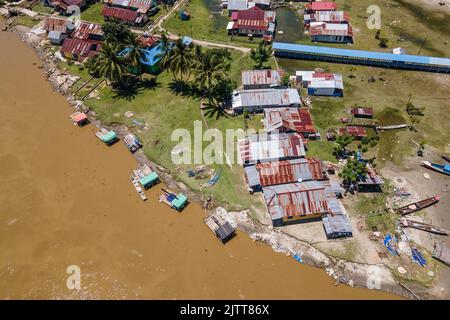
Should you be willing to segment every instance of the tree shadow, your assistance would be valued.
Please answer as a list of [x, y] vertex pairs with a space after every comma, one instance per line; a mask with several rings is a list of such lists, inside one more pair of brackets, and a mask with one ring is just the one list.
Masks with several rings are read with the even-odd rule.
[[171, 92], [177, 95], [180, 95], [184, 97], [199, 98], [202, 96], [202, 92], [194, 85], [191, 83], [184, 80], [182, 81], [183, 80], [174, 79], [169, 84], [169, 88]]
[[113, 89], [115, 93], [113, 98], [119, 98], [124, 99], [130, 101], [134, 99], [137, 95], [142, 93], [142, 91], [147, 90], [155, 90], [161, 86], [156, 77], [148, 79], [147, 78], [143, 78], [136, 76], [125, 76], [121, 83], [114, 86]]
[[204, 115], [208, 117], [208, 118], [212, 118], [215, 116], [216, 121], [217, 120], [223, 117], [227, 118], [229, 116], [226, 112], [225, 106], [223, 104], [217, 105], [219, 104], [215, 104], [211, 105], [208, 105], [202, 108], [203, 112], [204, 110]]

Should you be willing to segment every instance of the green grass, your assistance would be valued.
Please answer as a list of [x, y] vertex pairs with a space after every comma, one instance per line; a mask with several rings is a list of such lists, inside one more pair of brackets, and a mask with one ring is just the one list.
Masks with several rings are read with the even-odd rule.
[[21, 25], [30, 28], [34, 27], [34, 26], [40, 21], [28, 16], [20, 16], [14, 21], [13, 25]]
[[[336, 162], [336, 158], [333, 155], [333, 146], [334, 144], [325, 140], [321, 140], [317, 141], [309, 140], [307, 148], [308, 148], [307, 155], [309, 157], [315, 157], [319, 158], [324, 161]], [[325, 137], [322, 138], [325, 139]]]
[[39, 2], [39, 3], [34, 6], [33, 6], [32, 10], [39, 13], [48, 14], [53, 13], [55, 11], [54, 8], [48, 7], [50, 6], [45, 6], [43, 3]]
[[102, 9], [104, 5], [103, 2], [99, 2], [90, 5], [85, 9], [82, 11], [81, 16], [81, 20], [100, 24], [103, 24], [104, 22], [103, 16], [101, 14]]
[[232, 38], [227, 34], [226, 27], [229, 20], [227, 12], [222, 15], [218, 14], [211, 14], [206, 5], [204, 0], [191, 0], [183, 7], [188, 10], [191, 15], [190, 21], [182, 21], [179, 17], [178, 11], [174, 12], [163, 25], [170, 32], [177, 35], [187, 35], [200, 40], [209, 40], [221, 42], [225, 42], [241, 46], [251, 47], [259, 43], [260, 39], [256, 38], [249, 40], [245, 37], [239, 37], [235, 36]]
[[[118, 96], [115, 91], [108, 87], [103, 88], [100, 93], [100, 99], [88, 99], [86, 104], [95, 111], [99, 119], [107, 123], [123, 123], [132, 128], [142, 140], [144, 144], [144, 151], [151, 160], [167, 168], [176, 179], [183, 182], [195, 191], [200, 191], [200, 185], [209, 179], [198, 180], [187, 176], [187, 170], [194, 168], [197, 165], [174, 165], [171, 159], [171, 152], [173, 148], [180, 141], [171, 141], [172, 131], [176, 128], [184, 128], [193, 133], [194, 121], [202, 121], [199, 108], [200, 104], [200, 98], [175, 93], [171, 88], [172, 76], [168, 73], [163, 73], [156, 78], [146, 75], [147, 85], [128, 97]], [[202, 190], [205, 196], [210, 195], [220, 203], [231, 209], [241, 209], [253, 206], [261, 207], [258, 198], [248, 194], [243, 177], [243, 168], [239, 165], [233, 165], [232, 170], [226, 165], [212, 165], [208, 167], [221, 171], [221, 176], [216, 185]], [[218, 129], [223, 132], [227, 129], [244, 128], [244, 123], [242, 115], [237, 117], [217, 118], [206, 118], [209, 127]], [[248, 66], [250, 62], [248, 56], [233, 52], [233, 59], [232, 68], [230, 75], [237, 82], [240, 77], [240, 68]], [[131, 120], [123, 115], [127, 111], [132, 111], [136, 120], [148, 124], [148, 131], [138, 130]], [[206, 127], [202, 125], [204, 132]], [[204, 147], [209, 143], [204, 143]]]

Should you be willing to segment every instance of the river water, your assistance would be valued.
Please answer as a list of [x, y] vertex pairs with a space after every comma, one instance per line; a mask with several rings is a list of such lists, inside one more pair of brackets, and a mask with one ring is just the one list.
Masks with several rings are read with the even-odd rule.
[[[0, 32], [0, 112], [2, 121], [0, 129], [0, 298], [32, 299], [103, 298], [249, 298], [305, 299], [324, 298], [339, 299], [396, 298], [383, 292], [332, 285], [334, 281], [321, 270], [300, 264], [293, 259], [274, 252], [270, 247], [253, 242], [246, 234], [238, 233], [237, 237], [225, 245], [220, 244], [202, 222], [204, 213], [199, 205], [192, 203], [180, 214], [157, 202], [160, 185], [148, 192], [149, 201], [142, 202], [132, 187], [129, 176], [137, 163], [121, 142], [108, 148], [94, 137], [91, 125], [81, 128], [75, 127], [68, 118], [71, 110], [63, 96], [53, 92], [43, 73], [36, 55], [12, 33]], [[66, 270], [69, 265], [78, 265], [81, 271], [81, 290], [69, 290], [66, 285], [67, 276]]]

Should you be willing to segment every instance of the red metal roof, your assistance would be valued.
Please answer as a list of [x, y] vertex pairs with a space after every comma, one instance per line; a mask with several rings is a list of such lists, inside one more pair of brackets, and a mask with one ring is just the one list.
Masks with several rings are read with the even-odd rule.
[[115, 7], [107, 6], [105, 5], [102, 10], [101, 14], [106, 17], [114, 18], [123, 21], [131, 22], [135, 22], [139, 15], [140, 14], [136, 11], [128, 9]]
[[267, 109], [264, 111], [265, 119], [265, 125], [268, 132], [275, 130], [284, 131], [288, 130], [294, 131], [300, 133], [315, 133], [316, 131], [313, 123], [308, 109], [304, 108], [278, 108], [274, 109]]
[[340, 128], [338, 130], [338, 135], [345, 135], [345, 134], [357, 137], [367, 137], [367, 132], [365, 128], [364, 127], [354, 126], [346, 126], [348, 127]]
[[297, 182], [300, 178], [304, 181], [311, 180], [322, 180], [324, 177], [321, 159], [313, 158], [307, 158], [305, 159], [300, 159], [281, 161], [256, 164], [255, 166], [258, 172], [261, 186], [267, 186], [274, 185]]
[[64, 33], [67, 32], [67, 19], [65, 19], [54, 17], [47, 17], [45, 20], [45, 22], [44, 29], [49, 32], [50, 31], [56, 31]]
[[261, 9], [257, 7], [253, 7], [246, 10], [236, 11], [232, 13], [231, 18], [232, 21], [236, 21], [233, 28], [242, 28], [259, 29], [264, 30], [268, 28], [270, 22], [275, 22], [276, 13], [273, 11], [266, 11]]
[[102, 28], [100, 24], [90, 23], [84, 22], [80, 22], [72, 33], [71, 36], [72, 38], [83, 39], [88, 39], [91, 35], [102, 36], [103, 36], [103, 33]]
[[312, 2], [311, 4], [307, 4], [305, 7], [310, 10], [315, 11], [332, 11], [337, 9], [337, 4], [333, 2]]
[[68, 38], [64, 40], [60, 50], [63, 56], [67, 58], [73, 58], [82, 61], [87, 58], [94, 56], [98, 52], [100, 51], [101, 47], [101, 42], [99, 41], [88, 40], [72, 38]]
[[151, 36], [147, 37], [141, 36], [138, 39], [138, 41], [143, 45], [141, 46], [147, 47], [151, 47], [155, 44], [160, 40], [160, 37], [156, 36]]

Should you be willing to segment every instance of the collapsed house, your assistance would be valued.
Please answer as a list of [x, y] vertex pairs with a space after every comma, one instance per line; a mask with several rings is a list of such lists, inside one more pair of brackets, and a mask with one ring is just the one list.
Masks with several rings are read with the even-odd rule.
[[235, 113], [240, 113], [246, 110], [249, 112], [261, 112], [266, 108], [289, 107], [297, 107], [301, 105], [300, 97], [297, 90], [289, 88], [285, 89], [278, 89], [270, 88], [267, 89], [237, 90], [233, 92], [232, 103], [232, 108]]
[[273, 134], [269, 135], [265, 134], [259, 134], [251, 135], [242, 140], [238, 141], [238, 149], [241, 161], [244, 166], [252, 165], [265, 162], [274, 161], [286, 160], [300, 158], [305, 156], [305, 148], [302, 135], [295, 133], [282, 133], [278, 134]]
[[378, 174], [374, 168], [369, 164], [367, 164], [367, 172], [365, 175], [361, 176], [358, 177], [356, 185], [358, 191], [361, 192], [382, 192], [382, 187], [384, 184], [384, 180]]
[[286, 108], [273, 108], [264, 110], [264, 126], [267, 133], [277, 132], [281, 133], [285, 133], [296, 132], [307, 138], [316, 134], [316, 132], [309, 110], [306, 108], [292, 108], [288, 107]]
[[333, 23], [319, 22], [311, 22], [309, 26], [310, 37], [312, 42], [342, 43], [353, 43], [353, 30], [350, 24]]

